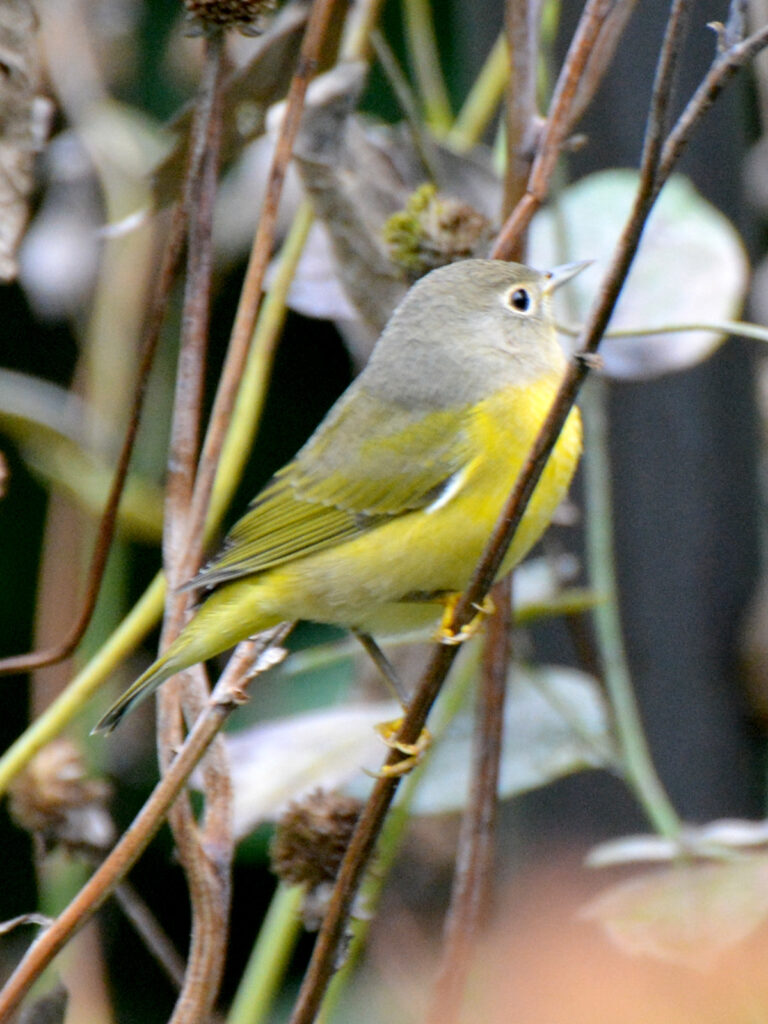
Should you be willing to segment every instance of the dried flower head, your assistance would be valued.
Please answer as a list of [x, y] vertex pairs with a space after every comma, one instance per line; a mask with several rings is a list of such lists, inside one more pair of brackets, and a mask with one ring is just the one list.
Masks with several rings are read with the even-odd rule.
[[290, 884], [304, 884], [310, 889], [335, 879], [361, 808], [359, 801], [337, 793], [318, 789], [290, 805], [279, 820], [270, 851], [273, 869], [280, 878]]
[[100, 779], [88, 778], [78, 748], [68, 739], [59, 739], [50, 743], [39, 752], [13, 783], [10, 790], [9, 810], [16, 823], [40, 840], [45, 850], [61, 845], [70, 848], [90, 851], [103, 850], [112, 844], [114, 829], [105, 804], [110, 792], [108, 784]]
[[486, 255], [493, 233], [492, 226], [485, 216], [464, 202], [449, 196], [440, 196], [433, 184], [422, 184], [410, 197], [404, 210], [392, 215], [385, 223], [383, 233], [391, 260], [404, 269], [411, 280], [415, 280], [434, 268], [471, 257]]
[[211, 26], [236, 29], [245, 35], [256, 35], [263, 31], [269, 16], [276, 8], [276, 0], [184, 0], [188, 19], [187, 32], [192, 35], [202, 34]]

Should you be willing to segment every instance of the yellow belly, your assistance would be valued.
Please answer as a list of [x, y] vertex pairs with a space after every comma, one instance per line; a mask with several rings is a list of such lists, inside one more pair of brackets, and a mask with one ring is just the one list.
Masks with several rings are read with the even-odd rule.
[[[274, 620], [300, 618], [352, 626], [374, 633], [398, 632], [435, 619], [441, 612], [439, 606], [401, 600], [406, 594], [464, 590], [478, 561], [506, 499], [514, 485], [556, 393], [557, 381], [548, 380], [538, 387], [498, 393], [475, 408], [470, 429], [478, 452], [454, 497], [430, 511], [422, 510], [397, 518], [353, 540], [265, 573], [255, 587], [253, 579], [224, 586], [231, 598], [258, 605], [262, 615], [270, 608]], [[572, 411], [538, 484], [498, 575], [508, 572], [541, 536], [568, 488], [581, 452], [581, 424], [577, 408]]]

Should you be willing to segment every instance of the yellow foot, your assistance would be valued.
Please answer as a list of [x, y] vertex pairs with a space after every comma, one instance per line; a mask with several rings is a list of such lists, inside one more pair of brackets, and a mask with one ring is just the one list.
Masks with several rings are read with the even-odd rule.
[[494, 613], [495, 607], [490, 595], [486, 595], [481, 605], [473, 605], [477, 613], [472, 620], [456, 632], [452, 626], [454, 612], [461, 595], [452, 593], [445, 603], [445, 610], [439, 627], [434, 639], [444, 644], [452, 646], [461, 644], [468, 640], [478, 633], [486, 617]]
[[432, 738], [428, 729], [423, 729], [417, 741], [412, 744], [398, 742], [395, 738], [400, 729], [403, 719], [399, 718], [391, 721], [380, 723], [375, 728], [388, 747], [403, 754], [403, 758], [395, 764], [383, 766], [378, 775], [385, 778], [401, 776], [408, 773], [420, 763], [423, 753], [431, 746]]

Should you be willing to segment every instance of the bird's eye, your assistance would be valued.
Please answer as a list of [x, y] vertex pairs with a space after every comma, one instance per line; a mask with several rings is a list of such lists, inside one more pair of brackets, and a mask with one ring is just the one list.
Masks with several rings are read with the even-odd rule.
[[508, 303], [510, 308], [520, 313], [528, 313], [532, 311], [533, 307], [533, 299], [528, 289], [520, 287], [513, 290], [508, 296]]

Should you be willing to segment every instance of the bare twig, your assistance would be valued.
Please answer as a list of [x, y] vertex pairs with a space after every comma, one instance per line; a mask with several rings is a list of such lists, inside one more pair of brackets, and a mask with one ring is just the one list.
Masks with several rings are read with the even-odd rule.
[[[476, 605], [488, 591], [588, 370], [591, 354], [596, 351], [638, 246], [642, 230], [654, 201], [660, 179], [671, 170], [677, 150], [670, 151], [669, 169], [666, 162], [669, 141], [681, 134], [684, 140], [708, 107], [728, 76], [732, 62], [740, 66], [768, 43], [768, 27], [717, 60], [724, 61], [716, 80], [707, 75], [708, 87], [697, 90], [697, 105], [687, 107], [661, 152], [661, 166], [644, 166], [636, 200], [581, 336], [577, 357], [573, 360], [513, 490], [508, 499], [470, 583], [454, 611], [453, 630], [470, 622]], [[399, 782], [396, 777], [379, 777], [363, 811], [342, 864], [323, 925], [291, 1019], [291, 1024], [309, 1024], [314, 1019], [333, 969], [352, 900]], [[400, 743], [415, 743], [456, 655], [456, 647], [436, 645], [396, 739]], [[674, 30], [665, 37], [659, 67], [664, 68], [669, 49], [676, 43]], [[604, 10], [594, 3], [584, 11], [596, 17]], [[386, 763], [396, 764], [399, 755], [393, 749]], [[648, 133], [651, 138], [656, 126], [650, 124]]]
[[[196, 570], [202, 550], [202, 537], [189, 531], [189, 506], [194, 486], [201, 420], [209, 321], [212, 265], [212, 228], [221, 135], [221, 107], [224, 37], [222, 28], [210, 28], [205, 40], [205, 61], [192, 128], [190, 166], [185, 201], [188, 211], [189, 233], [182, 330], [170, 444], [163, 553], [165, 571], [169, 584], [162, 644], [166, 645], [179, 634], [189, 597], [176, 588]], [[231, 825], [231, 785], [226, 755], [221, 739], [213, 743], [203, 775], [206, 818], [215, 823], [213, 844], [198, 826], [186, 793], [170, 809], [169, 820], [189, 888], [192, 914], [191, 938], [184, 983], [171, 1020], [179, 1023], [206, 1020], [213, 1008], [224, 967], [229, 915], [231, 859], [234, 847]], [[181, 706], [189, 720], [197, 718], [208, 696], [203, 670], [185, 673], [183, 691], [178, 682], [163, 689], [158, 702], [158, 751], [162, 769], [167, 769], [182, 741]]]
[[577, 85], [576, 93], [571, 108], [571, 118], [568, 131], [572, 133], [577, 123], [592, 101], [609, 67], [622, 34], [638, 0], [614, 0], [613, 6], [601, 27], [599, 33], [590, 53], [583, 73]]
[[129, 882], [124, 881], [114, 887], [113, 896], [125, 916], [129, 920], [147, 948], [175, 986], [180, 989], [184, 983], [185, 963], [148, 906]]
[[580, 81], [602, 27], [610, 13], [614, 0], [588, 0], [570, 46], [554, 92], [529, 179], [525, 195], [502, 227], [492, 254], [496, 258], [507, 258], [524, 235], [533, 216], [547, 196], [549, 183], [561, 151], [572, 126], [572, 108]]
[[764, 26], [741, 42], [729, 49], [720, 53], [707, 74], [695, 92], [664, 143], [659, 169], [659, 189], [669, 176], [688, 143], [691, 133], [703, 114], [707, 112], [734, 74], [768, 45], [768, 26]]
[[411, 90], [410, 85], [383, 33], [378, 29], [372, 29], [369, 37], [374, 53], [402, 111], [416, 151], [428, 177], [438, 188], [446, 186], [441, 177], [432, 136], [423, 128], [416, 100]]
[[300, 121], [307, 88], [317, 68], [320, 52], [329, 27], [336, 0], [315, 0], [312, 9], [289, 92], [283, 121], [273, 157], [265, 198], [246, 273], [225, 364], [219, 384], [199, 464], [189, 521], [190, 536], [201, 536], [219, 456], [242, 374], [256, 318], [263, 282], [273, 243], [279, 203], [283, 185]]
[[[507, 153], [504, 195], [502, 215], [506, 218], [525, 192], [535, 152], [538, 126], [536, 98], [536, 72], [539, 53], [539, 35], [540, 3], [536, 0], [507, 0], [505, 7], [505, 28], [510, 58], [510, 74], [506, 91], [506, 141]], [[522, 234], [509, 255], [510, 259], [521, 259], [523, 254]]]
[[674, 86], [682, 46], [691, 16], [691, 4], [686, 0], [673, 0], [662, 49], [654, 81], [651, 102], [651, 108], [645, 133], [640, 174], [642, 179], [657, 175], [659, 171], [660, 152], [669, 130]]
[[[497, 583], [493, 591], [495, 610], [488, 623], [475, 714], [470, 790], [462, 818], [451, 897], [444, 929], [445, 940], [433, 1000], [428, 1017], [430, 1024], [457, 1020], [483, 911], [487, 909], [493, 874], [497, 796], [509, 654], [510, 579]], [[532, 158], [537, 121], [535, 93], [539, 11], [538, 0], [512, 1], [506, 4], [506, 30], [512, 71], [507, 90], [507, 163], [505, 179], [503, 216], [524, 196]], [[519, 235], [509, 258], [521, 259], [524, 253], [525, 235]]]
[[0, 993], [0, 1020], [5, 1021], [39, 975], [68, 940], [82, 928], [142, 854], [164, 820], [169, 808], [182, 790], [194, 768], [201, 759], [233, 710], [243, 702], [243, 694], [256, 654], [267, 647], [279, 642], [288, 631], [288, 627], [276, 627], [261, 639], [244, 642], [230, 661], [205, 710], [193, 727], [179, 752], [137, 816], [107, 858], [50, 927], [38, 936]]
[[127, 427], [110, 491], [99, 525], [92, 558], [88, 573], [84, 602], [77, 619], [65, 638], [57, 646], [0, 660], [0, 675], [19, 673], [58, 663], [66, 658], [75, 650], [83, 636], [93, 614], [114, 532], [118, 510], [142, 413], [147, 384], [166, 310], [168, 299], [177, 271], [183, 243], [186, 224], [186, 212], [182, 204], [176, 204], [172, 211], [170, 224], [160, 263], [156, 286], [145, 328], [134, 394]]
[[433, 20], [429, 0], [405, 0], [402, 6], [406, 29], [405, 36], [410, 64], [422, 98], [426, 121], [436, 135], [441, 135], [448, 131], [452, 121], [451, 104], [441, 70]]
[[489, 619], [484, 647], [481, 684], [478, 690], [473, 739], [470, 789], [459, 837], [453, 888], [444, 931], [445, 939], [433, 1003], [427, 1018], [427, 1024], [450, 1024], [460, 1018], [463, 993], [481, 923], [487, 921], [493, 875], [493, 863], [499, 774], [503, 735], [504, 709], [510, 652], [509, 629], [511, 615], [509, 577], [494, 586], [493, 597], [497, 612]]

